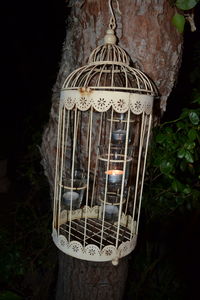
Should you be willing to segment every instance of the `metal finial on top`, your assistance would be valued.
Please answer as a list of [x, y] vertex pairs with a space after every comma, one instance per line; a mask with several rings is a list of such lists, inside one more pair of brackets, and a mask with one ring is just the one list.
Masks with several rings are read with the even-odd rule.
[[117, 39], [113, 29], [108, 29], [106, 32], [106, 34], [104, 38], [104, 43], [107, 44], [116, 44], [116, 41]]
[[[104, 38], [104, 43], [107, 44], [116, 44], [116, 40], [117, 40], [115, 33], [116, 25], [116, 18], [113, 11], [112, 4], [112, 0], [109, 0], [109, 7], [111, 15], [110, 21], [109, 24], [109, 29], [108, 29]], [[117, 5], [117, 9], [119, 13], [120, 15], [121, 13], [121, 12], [119, 8], [119, 5], [118, 0], [116, 0]]]

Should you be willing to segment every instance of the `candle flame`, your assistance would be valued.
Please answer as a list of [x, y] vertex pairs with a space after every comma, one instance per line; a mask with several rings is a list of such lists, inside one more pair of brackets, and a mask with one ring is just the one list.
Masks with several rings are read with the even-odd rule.
[[125, 172], [122, 170], [109, 170], [105, 172], [105, 174], [112, 175], [121, 175]]

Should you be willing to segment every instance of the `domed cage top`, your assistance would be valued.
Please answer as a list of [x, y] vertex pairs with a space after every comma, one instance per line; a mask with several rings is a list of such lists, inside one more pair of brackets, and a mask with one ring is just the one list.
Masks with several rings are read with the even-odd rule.
[[61, 92], [59, 113], [54, 200], [53, 233], [53, 240], [60, 250], [77, 258], [94, 261], [107, 261], [112, 260], [113, 264], [117, 264], [118, 259], [130, 253], [135, 247], [137, 238], [148, 145], [150, 133], [152, 116], [153, 98], [156, 93], [155, 87], [151, 80], [140, 70], [130, 67], [128, 57], [125, 51], [113, 42], [114, 33], [110, 28], [105, 38], [105, 44], [95, 49], [90, 56], [88, 64], [76, 70], [69, 75], [64, 82]]

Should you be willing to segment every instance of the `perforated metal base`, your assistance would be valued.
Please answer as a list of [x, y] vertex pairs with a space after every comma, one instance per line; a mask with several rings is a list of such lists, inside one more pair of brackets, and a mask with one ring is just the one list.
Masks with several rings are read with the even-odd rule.
[[[117, 226], [113, 224], [106, 221], [104, 221], [104, 231], [102, 236], [101, 232], [102, 234], [102, 220], [90, 218], [91, 219], [87, 219], [87, 224], [85, 236], [84, 240], [84, 235], [85, 219], [73, 220], [71, 223], [71, 233], [70, 230], [69, 222], [65, 223], [67, 224], [62, 224], [60, 228], [60, 233], [68, 239], [70, 233], [71, 235], [71, 239], [74, 239], [73, 238], [77, 240], [81, 243], [85, 241], [85, 247], [89, 244], [93, 244], [99, 247], [100, 248], [102, 248], [108, 245], [111, 245], [116, 246]], [[129, 229], [121, 226], [119, 233], [119, 237], [118, 242], [120, 244], [127, 241], [130, 241], [131, 237], [131, 233]], [[101, 240], [102, 238], [102, 242], [101, 244]]]
[[85, 218], [74, 218], [70, 221], [62, 222], [59, 228], [59, 234], [55, 228], [52, 235], [54, 242], [59, 249], [65, 253], [74, 257], [85, 260], [94, 261], [110, 261], [117, 260], [122, 257], [127, 255], [134, 249], [136, 245], [137, 237], [133, 232], [132, 234], [129, 226], [121, 225], [120, 226], [118, 238], [118, 245], [116, 245], [117, 235], [117, 225], [104, 221], [103, 234], [102, 233], [102, 220], [98, 218], [89, 217], [85, 225]]

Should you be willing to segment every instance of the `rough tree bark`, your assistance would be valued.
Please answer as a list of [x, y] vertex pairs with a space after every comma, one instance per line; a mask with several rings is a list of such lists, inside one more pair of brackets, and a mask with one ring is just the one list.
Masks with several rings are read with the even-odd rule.
[[[182, 50], [182, 37], [173, 26], [171, 20], [175, 10], [169, 5], [169, 0], [118, 0], [122, 15], [116, 14], [117, 20], [117, 35], [119, 39], [119, 45], [123, 47], [130, 55], [134, 64], [151, 77], [157, 85], [159, 92], [161, 96], [160, 107], [161, 112], [165, 111], [167, 99], [174, 85], [179, 67]], [[109, 22], [108, 0], [72, 0], [66, 2], [70, 9], [70, 13], [67, 17], [67, 23], [66, 38], [63, 47], [62, 57], [59, 73], [53, 91], [50, 119], [43, 136], [42, 151], [45, 173], [48, 178], [52, 192], [54, 172], [56, 145], [57, 118], [59, 99], [59, 91], [62, 85], [64, 78], [74, 69], [86, 63], [91, 50], [103, 42], [103, 38]], [[117, 267], [111, 265], [111, 263], [96, 263], [81, 261], [60, 253], [59, 258], [59, 271], [56, 300], [97, 299], [119, 300], [123, 298], [123, 291], [127, 275], [128, 262], [127, 258], [122, 259]]]

